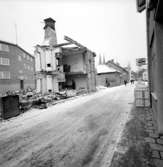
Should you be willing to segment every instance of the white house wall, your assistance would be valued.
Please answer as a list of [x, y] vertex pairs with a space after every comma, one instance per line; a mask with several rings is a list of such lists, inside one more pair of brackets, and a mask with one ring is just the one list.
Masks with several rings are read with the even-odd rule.
[[47, 75], [46, 77], [47, 85], [47, 93], [50, 89], [52, 91], [53, 90], [52, 81], [52, 76], [51, 75]]
[[40, 54], [39, 53], [35, 53], [35, 66], [36, 72], [41, 71], [40, 60]]
[[[52, 63], [53, 65], [52, 59], [52, 55], [51, 50], [45, 50], [46, 66], [46, 71], [51, 71], [52, 69]], [[48, 64], [50, 64], [50, 67], [48, 67]]]
[[36, 82], [36, 90], [37, 92], [41, 92], [41, 79], [37, 79]]
[[53, 85], [53, 90], [54, 92], [58, 92], [59, 91], [59, 87], [58, 83], [57, 78], [53, 77], [53, 81], [52, 79]]

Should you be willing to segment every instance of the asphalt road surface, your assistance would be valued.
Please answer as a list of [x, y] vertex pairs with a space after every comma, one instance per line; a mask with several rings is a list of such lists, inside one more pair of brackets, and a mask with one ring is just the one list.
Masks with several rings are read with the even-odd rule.
[[0, 122], [0, 167], [108, 167], [114, 151], [117, 142], [123, 129], [124, 125], [127, 120], [134, 101], [134, 94], [133, 92], [134, 86], [129, 85], [127, 86], [122, 86], [100, 90], [99, 92], [94, 93], [61, 103], [42, 110], [34, 109], [8, 121]]

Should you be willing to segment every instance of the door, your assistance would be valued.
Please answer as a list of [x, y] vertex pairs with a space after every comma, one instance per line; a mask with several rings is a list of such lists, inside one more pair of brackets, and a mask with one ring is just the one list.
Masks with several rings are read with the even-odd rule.
[[24, 89], [24, 80], [20, 80], [20, 88], [21, 90]]

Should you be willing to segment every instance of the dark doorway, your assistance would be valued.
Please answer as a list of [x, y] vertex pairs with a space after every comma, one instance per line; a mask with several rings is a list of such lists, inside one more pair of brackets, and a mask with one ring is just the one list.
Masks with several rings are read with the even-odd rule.
[[20, 89], [24, 89], [24, 80], [20, 80]]
[[72, 80], [72, 89], [76, 89], [76, 84], [74, 80]]

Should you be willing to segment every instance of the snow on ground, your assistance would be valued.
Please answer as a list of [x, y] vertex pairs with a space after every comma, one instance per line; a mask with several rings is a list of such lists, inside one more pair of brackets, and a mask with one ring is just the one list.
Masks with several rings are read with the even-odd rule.
[[97, 167], [102, 167], [109, 163], [109, 160], [113, 154], [114, 149], [118, 138], [130, 112], [134, 98], [133, 94], [134, 86], [129, 85], [127, 86], [121, 86], [112, 88], [104, 89], [98, 92], [76, 98], [54, 106], [51, 106], [47, 109], [34, 109], [8, 121], [2, 122], [0, 126], [0, 166], [7, 167], [33, 167], [37, 166], [76, 167], [88, 166]]

